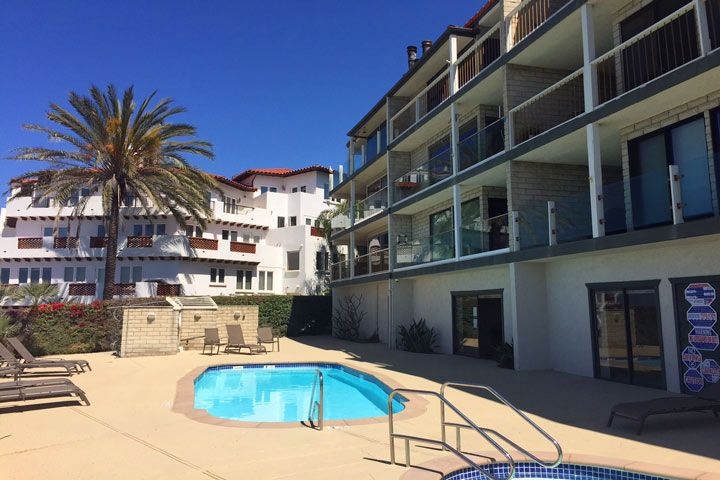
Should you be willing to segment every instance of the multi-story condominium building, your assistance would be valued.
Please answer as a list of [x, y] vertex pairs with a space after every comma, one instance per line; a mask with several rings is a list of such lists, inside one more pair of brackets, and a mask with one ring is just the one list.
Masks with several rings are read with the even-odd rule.
[[[122, 207], [115, 294], [123, 296], [272, 294], [306, 294], [322, 288], [327, 269], [329, 250], [322, 231], [315, 222], [321, 211], [335, 207], [328, 195], [332, 171], [326, 167], [312, 166], [298, 170], [281, 169], [249, 170], [231, 179], [214, 175], [222, 195], [208, 191], [208, 201], [214, 214], [204, 229], [191, 223], [185, 230], [170, 216], [159, 212], [150, 216], [144, 215], [138, 199], [126, 198]], [[42, 201], [30, 196], [10, 199], [0, 214], [0, 284], [23, 284], [29, 282], [56, 283], [62, 295], [81, 301], [91, 301], [101, 296], [103, 288], [106, 241], [100, 194], [93, 195], [80, 215], [75, 215], [74, 206], [90, 189], [78, 189], [76, 197], [65, 206], [56, 205], [52, 198]]]
[[720, 285], [720, 231], [718, 198], [720, 127], [720, 3], [716, 0], [491, 0], [462, 27], [449, 26], [435, 42], [422, 42], [422, 57], [416, 58], [417, 47], [408, 47], [409, 70], [350, 131], [349, 157], [331, 196], [350, 200], [351, 210], [333, 233], [333, 242], [350, 247], [351, 258], [331, 265], [334, 300], [361, 294], [365, 334], [378, 333], [380, 340], [395, 349], [398, 326], [423, 318], [438, 332], [438, 351], [487, 358], [506, 342], [512, 344], [516, 369], [550, 369], [676, 391], [695, 392], [720, 379], [716, 290]]

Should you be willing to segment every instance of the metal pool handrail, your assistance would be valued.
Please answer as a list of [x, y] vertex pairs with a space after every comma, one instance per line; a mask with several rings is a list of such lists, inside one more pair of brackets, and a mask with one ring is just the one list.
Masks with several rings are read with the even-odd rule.
[[[562, 462], [563, 456], [562, 449], [558, 442], [491, 387], [483, 384], [460, 383], [456, 382], [447, 382], [442, 385], [440, 392], [441, 402], [441, 422], [442, 442], [446, 443], [446, 426], [456, 427], [457, 450], [460, 450], [460, 428], [473, 428], [475, 424], [460, 424], [445, 421], [445, 403], [449, 403], [445, 398], [445, 393], [446, 387], [465, 387], [486, 390], [516, 413], [552, 443], [558, 454], [558, 458], [553, 462], [544, 462], [497, 431], [490, 429], [482, 429], [485, 431], [495, 435], [511, 446], [525, 455], [536, 463], [545, 467], [554, 468]], [[468, 421], [463, 415], [460, 415], [463, 420]]]
[[[313, 415], [316, 406], [318, 410], [318, 429], [322, 432], [324, 424], [324, 414], [323, 410], [324, 404], [324, 394], [323, 375], [320, 369], [316, 369], [314, 377], [310, 401], [310, 405], [308, 415], [308, 421], [314, 428]], [[314, 400], [315, 396], [315, 390], [318, 377], [319, 377], [319, 386], [320, 398], [319, 402]]]
[[[476, 425], [457, 408], [439, 393], [433, 391], [402, 388], [392, 390], [388, 398], [389, 441], [390, 445], [390, 458], [391, 464], [396, 464], [395, 459], [394, 438], [405, 439], [405, 446], [406, 466], [410, 467], [410, 440], [442, 446], [445, 449], [450, 451], [463, 460], [468, 464], [492, 480], [511, 480], [514, 476], [516, 467], [514, 461], [508, 452], [503, 448], [481, 428]], [[446, 405], [459, 416], [466, 421], [469, 428], [473, 429], [486, 439], [492, 446], [506, 458], [510, 466], [510, 470], [508, 476], [502, 479], [483, 469], [462, 452], [448, 444], [444, 441], [402, 434], [394, 433], [392, 400], [395, 395], [401, 392], [435, 396], [441, 401], [441, 405]]]

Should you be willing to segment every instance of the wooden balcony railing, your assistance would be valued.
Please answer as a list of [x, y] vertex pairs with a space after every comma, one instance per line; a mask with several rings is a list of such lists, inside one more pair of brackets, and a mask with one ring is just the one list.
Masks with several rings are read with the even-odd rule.
[[[68, 296], [96, 296], [96, 283], [71, 283], [69, 286]], [[133, 292], [134, 290], [134, 284], [133, 286]]]
[[90, 237], [90, 248], [105, 248], [107, 244], [107, 237]]
[[43, 246], [43, 237], [32, 237], [30, 238], [18, 238], [18, 249], [41, 249]]
[[324, 229], [319, 227], [311, 226], [311, 236], [323, 238], [325, 237]]
[[191, 248], [199, 249], [214, 250], [218, 250], [218, 239], [213, 239], [198, 237], [189, 237], [189, 243]]
[[181, 284], [173, 284], [157, 283], [157, 296], [181, 296]]
[[127, 243], [127, 248], [148, 248], [153, 246], [153, 238], [150, 236], [128, 236]]
[[114, 283], [114, 294], [118, 296], [134, 296], [135, 292], [135, 283]]
[[77, 248], [78, 244], [78, 239], [74, 237], [54, 237], [53, 248], [57, 249], [64, 248]]
[[256, 244], [252, 243], [236, 242], [230, 242], [230, 250], [233, 252], [248, 253], [252, 253], [252, 254], [256, 253]]

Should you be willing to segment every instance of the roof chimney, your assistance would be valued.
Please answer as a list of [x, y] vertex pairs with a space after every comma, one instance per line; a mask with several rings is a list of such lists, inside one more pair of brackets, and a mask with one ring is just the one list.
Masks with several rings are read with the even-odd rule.
[[408, 62], [408, 70], [411, 70], [414, 66], [417, 59], [417, 47], [415, 46], [408, 46], [407, 48]]
[[422, 51], [423, 57], [428, 50], [430, 49], [432, 45], [432, 41], [430, 40], [425, 40], [421, 42], [422, 47]]

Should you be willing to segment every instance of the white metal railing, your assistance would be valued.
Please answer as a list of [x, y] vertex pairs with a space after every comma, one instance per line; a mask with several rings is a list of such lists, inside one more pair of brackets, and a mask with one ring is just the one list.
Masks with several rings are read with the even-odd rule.
[[[503, 52], [502, 46], [500, 44], [500, 31], [504, 22], [499, 22], [481, 37], [468, 49], [461, 55], [457, 59], [455, 63], [457, 67], [458, 88], [461, 88], [501, 56]], [[497, 49], [492, 43], [497, 39]], [[494, 36], [499, 37], [495, 40]]]
[[582, 67], [509, 111], [510, 131], [510, 141], [513, 146], [559, 125], [579, 115], [584, 112], [584, 101], [583, 68]]
[[[679, 29], [665, 28], [694, 11], [695, 3], [691, 2], [629, 39], [618, 45], [591, 62], [593, 69], [597, 71], [599, 102], [600, 105], [647, 82], [679, 67], [699, 56], [697, 25], [693, 29], [689, 28], [690, 23], [686, 24], [687, 31], [683, 32]], [[639, 44], [645, 39], [658, 33], [658, 38], [667, 48], [661, 50], [655, 42], [648, 44]], [[693, 25], [697, 20], [698, 16], [694, 16]], [[638, 51], [631, 51], [636, 45]], [[689, 34], [687, 39], [683, 33]], [[691, 21], [688, 15], [687, 22]]]
[[559, 0], [524, 0], [507, 15], [506, 26], [507, 52], [537, 28], [544, 23], [566, 4], [570, 2]]

